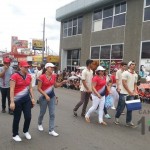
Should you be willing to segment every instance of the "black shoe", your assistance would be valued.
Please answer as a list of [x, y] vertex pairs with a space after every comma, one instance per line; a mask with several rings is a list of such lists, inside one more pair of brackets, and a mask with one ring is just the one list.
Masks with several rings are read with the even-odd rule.
[[14, 114], [13, 111], [9, 111], [9, 114], [12, 115]]
[[81, 117], [85, 118], [85, 114], [81, 114]]
[[76, 111], [73, 110], [73, 113], [76, 118], [78, 116]]
[[2, 109], [2, 113], [6, 113], [6, 110], [4, 109]]

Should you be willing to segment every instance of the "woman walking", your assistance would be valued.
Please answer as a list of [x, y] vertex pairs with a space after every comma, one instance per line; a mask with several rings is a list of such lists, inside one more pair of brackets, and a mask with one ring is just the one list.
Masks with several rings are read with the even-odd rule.
[[26, 139], [30, 140], [31, 139], [31, 135], [28, 132], [31, 120], [31, 109], [35, 104], [32, 87], [31, 79], [31, 75], [28, 74], [28, 72], [29, 64], [25, 61], [21, 61], [19, 64], [20, 71], [17, 72], [12, 75], [10, 79], [10, 98], [11, 102], [10, 105], [10, 109], [14, 111], [13, 126], [13, 139], [18, 142], [23, 140], [20, 137], [18, 132], [19, 128], [19, 124], [21, 116], [22, 110], [24, 114], [24, 119], [25, 119], [24, 123], [23, 132], [26, 138]]
[[42, 75], [39, 77], [38, 82], [38, 91], [42, 94], [39, 100], [40, 108], [40, 113], [38, 119], [38, 129], [39, 131], [43, 131], [44, 130], [42, 124], [43, 118], [46, 112], [47, 107], [48, 105], [49, 113], [49, 134], [53, 136], [58, 136], [59, 134], [54, 131], [55, 112], [55, 101], [56, 99], [54, 91], [54, 87], [61, 87], [65, 82], [66, 84], [66, 80], [65, 80], [60, 83], [56, 82], [56, 74], [53, 74], [54, 69], [55, 65], [51, 63], [47, 63], [45, 66], [45, 70], [44, 68]]
[[86, 121], [89, 122], [90, 122], [90, 117], [91, 113], [95, 111], [99, 105], [99, 123], [103, 125], [107, 125], [107, 123], [103, 121], [103, 116], [104, 108], [105, 98], [107, 86], [106, 85], [106, 76], [105, 78], [104, 73], [105, 69], [101, 66], [98, 66], [96, 70], [96, 75], [93, 77], [92, 82], [92, 91], [93, 91], [91, 95], [92, 97], [92, 106], [88, 111], [85, 116]]

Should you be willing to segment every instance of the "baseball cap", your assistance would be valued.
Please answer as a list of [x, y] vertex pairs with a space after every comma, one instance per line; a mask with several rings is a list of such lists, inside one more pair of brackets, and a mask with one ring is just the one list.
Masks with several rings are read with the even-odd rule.
[[20, 61], [19, 64], [20, 67], [29, 67], [30, 66], [27, 61]]
[[129, 61], [128, 64], [128, 68], [131, 64], [135, 64], [135, 62], [134, 61]]
[[46, 63], [45, 68], [50, 67], [54, 67], [56, 66], [52, 63]]
[[96, 71], [103, 70], [101, 71], [107, 70], [101, 66], [98, 66], [96, 70]]
[[3, 62], [8, 63], [12, 62], [11, 61], [10, 58], [4, 58]]

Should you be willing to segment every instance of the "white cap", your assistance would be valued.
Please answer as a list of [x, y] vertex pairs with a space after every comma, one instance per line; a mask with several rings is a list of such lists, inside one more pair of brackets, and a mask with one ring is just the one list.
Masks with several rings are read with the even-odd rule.
[[131, 64], [135, 64], [135, 62], [134, 61], [129, 61], [128, 66], [128, 68]]
[[46, 63], [45, 68], [50, 67], [55, 67], [55, 65], [51, 63]]
[[101, 66], [98, 66], [96, 70], [97, 71], [102, 70], [104, 70], [102, 71], [107, 70]]

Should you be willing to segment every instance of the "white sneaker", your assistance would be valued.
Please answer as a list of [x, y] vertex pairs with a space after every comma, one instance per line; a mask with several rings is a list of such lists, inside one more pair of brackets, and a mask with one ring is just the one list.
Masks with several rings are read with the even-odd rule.
[[113, 107], [110, 108], [114, 110], [116, 109], [113, 105]]
[[24, 133], [24, 134], [26, 138], [26, 139], [30, 140], [31, 138], [31, 134], [30, 136], [29, 132], [28, 132]]
[[13, 141], [14, 140], [17, 142], [19, 142], [23, 140], [18, 136], [20, 135], [15, 135], [17, 136], [13, 137]]
[[44, 130], [42, 125], [38, 125], [38, 129], [39, 131], [43, 131]]
[[54, 130], [48, 133], [51, 135], [56, 137], [60, 134], [57, 133], [56, 133]]

